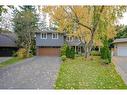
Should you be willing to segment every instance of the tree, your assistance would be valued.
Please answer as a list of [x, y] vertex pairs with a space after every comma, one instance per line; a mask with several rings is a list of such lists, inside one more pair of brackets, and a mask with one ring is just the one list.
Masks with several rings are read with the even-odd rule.
[[118, 32], [115, 38], [127, 38], [127, 25], [123, 26], [125, 25], [119, 25], [121, 26], [117, 26], [117, 32]]
[[56, 22], [58, 23], [58, 31], [65, 31], [69, 33], [75, 33], [83, 44], [85, 53], [85, 57], [87, 58], [89, 56], [94, 44], [94, 42], [99, 41], [100, 43], [104, 36], [107, 36], [107, 38], [111, 38], [115, 36], [116, 35], [115, 28], [115, 23], [119, 16], [120, 18], [125, 11], [126, 11], [126, 7], [124, 6], [45, 6], [45, 7], [41, 9], [43, 9], [43, 11], [48, 12], [51, 16], [52, 17], [51, 19]]
[[34, 39], [35, 41], [34, 35], [35, 37], [35, 33], [37, 29], [37, 21], [38, 21], [35, 8], [34, 6], [20, 6], [20, 10], [15, 9], [14, 13], [14, 17], [13, 21], [14, 23], [14, 31], [18, 36], [18, 42], [17, 42], [19, 46], [25, 48], [27, 51], [27, 57], [31, 56], [30, 55], [30, 53], [33, 48], [34, 46], [35, 48], [35, 43]]

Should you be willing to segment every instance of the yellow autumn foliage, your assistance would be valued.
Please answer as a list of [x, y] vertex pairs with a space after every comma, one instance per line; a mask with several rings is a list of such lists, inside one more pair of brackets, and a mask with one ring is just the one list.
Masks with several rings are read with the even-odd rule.
[[107, 36], [109, 39], [114, 37], [116, 34], [115, 27], [115, 23], [118, 18], [122, 16], [122, 14], [126, 11], [126, 7], [124, 6], [46, 6], [42, 8], [42, 11], [45, 12], [49, 13], [51, 16], [51, 20], [58, 23], [59, 28], [58, 26], [58, 31], [62, 31], [66, 30], [67, 32], [78, 36], [79, 37], [84, 41], [88, 43], [91, 39], [92, 31], [95, 27], [94, 39], [93, 42], [97, 45], [101, 46], [102, 45], [100, 37]]

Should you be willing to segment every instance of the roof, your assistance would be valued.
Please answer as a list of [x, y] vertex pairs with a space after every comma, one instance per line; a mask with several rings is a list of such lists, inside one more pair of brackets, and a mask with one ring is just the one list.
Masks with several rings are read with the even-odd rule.
[[76, 39], [72, 41], [66, 41], [69, 46], [81, 46], [82, 45], [80, 40]]
[[54, 29], [45, 28], [41, 30], [39, 28], [36, 33], [64, 33], [62, 32], [58, 32]]
[[119, 38], [121, 39], [116, 39], [112, 42], [115, 43], [127, 42], [127, 38]]
[[16, 43], [17, 37], [15, 33], [0, 33], [0, 47], [17, 47]]

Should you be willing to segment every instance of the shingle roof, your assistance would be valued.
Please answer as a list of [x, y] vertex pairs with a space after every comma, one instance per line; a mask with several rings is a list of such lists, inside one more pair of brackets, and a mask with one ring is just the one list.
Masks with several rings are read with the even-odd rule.
[[39, 29], [35, 32], [37, 33], [64, 33], [62, 32], [57, 32], [56, 30], [47, 28], [45, 28], [41, 30]]
[[0, 47], [17, 47], [16, 42], [17, 38], [15, 33], [0, 33]]
[[80, 40], [76, 39], [72, 40], [74, 41], [66, 41], [69, 46], [81, 46], [82, 45]]
[[116, 39], [112, 42], [115, 43], [126, 42], [127, 42], [127, 38], [119, 38], [121, 39]]

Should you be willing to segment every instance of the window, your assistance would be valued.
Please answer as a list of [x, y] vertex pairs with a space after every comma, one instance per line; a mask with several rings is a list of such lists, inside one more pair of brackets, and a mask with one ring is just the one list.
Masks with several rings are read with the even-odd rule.
[[58, 33], [53, 33], [52, 35], [52, 39], [58, 39]]
[[73, 37], [69, 37], [71, 36], [67, 37], [68, 42], [69, 41], [73, 41]]
[[47, 39], [47, 33], [42, 33], [41, 35], [41, 39]]

